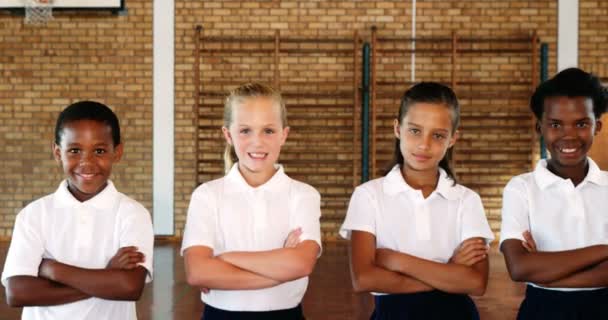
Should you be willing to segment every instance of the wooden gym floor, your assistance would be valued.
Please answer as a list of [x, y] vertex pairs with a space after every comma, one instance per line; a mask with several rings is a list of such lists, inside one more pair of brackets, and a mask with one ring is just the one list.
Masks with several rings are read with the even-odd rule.
[[[373, 306], [373, 302], [369, 294], [354, 294], [351, 287], [346, 243], [332, 243], [324, 245], [324, 250], [310, 279], [308, 290], [303, 302], [304, 311], [308, 320], [358, 320], [369, 319]], [[186, 285], [182, 258], [179, 254], [179, 243], [161, 242], [156, 244], [154, 252], [154, 281], [146, 286], [143, 296], [137, 304], [138, 318], [142, 320], [173, 320], [199, 319], [203, 308], [198, 292]], [[490, 278], [487, 292], [483, 297], [475, 298], [482, 319], [493, 320], [514, 319], [525, 289], [524, 285], [514, 283], [509, 279], [502, 256], [494, 245], [490, 254]], [[21, 310], [17, 308], [9, 308], [5, 302], [4, 288], [0, 294], [0, 320], [20, 319]], [[0, 271], [3, 269], [8, 243], [0, 241]]]

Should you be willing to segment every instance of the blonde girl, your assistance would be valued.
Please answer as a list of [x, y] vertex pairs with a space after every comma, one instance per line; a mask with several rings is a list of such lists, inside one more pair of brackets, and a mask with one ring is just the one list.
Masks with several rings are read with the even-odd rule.
[[285, 107], [281, 94], [272, 88], [261, 84], [249, 83], [234, 89], [226, 99], [222, 132], [227, 144], [225, 155], [226, 176], [203, 184], [192, 193], [181, 251], [185, 259], [187, 283], [201, 289], [201, 298], [205, 305], [203, 316], [204, 320], [227, 319], [303, 319], [301, 301], [307, 287], [308, 276], [312, 271], [321, 250], [319, 218], [320, 214], [320, 195], [315, 189], [308, 185], [289, 178], [277, 162], [281, 149], [289, 133]]

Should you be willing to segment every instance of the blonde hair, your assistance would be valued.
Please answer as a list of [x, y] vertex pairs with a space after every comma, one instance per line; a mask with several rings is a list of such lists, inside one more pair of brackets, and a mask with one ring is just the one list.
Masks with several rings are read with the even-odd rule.
[[[266, 85], [258, 83], [246, 83], [232, 90], [225, 100], [223, 118], [223, 127], [230, 128], [233, 118], [233, 109], [237, 106], [242, 104], [245, 100], [253, 98], [262, 97], [270, 98], [279, 105], [281, 120], [283, 128], [287, 127], [287, 114], [285, 105], [280, 91]], [[227, 143], [224, 152], [224, 169], [225, 173], [229, 172], [234, 163], [237, 159], [233, 146]]]

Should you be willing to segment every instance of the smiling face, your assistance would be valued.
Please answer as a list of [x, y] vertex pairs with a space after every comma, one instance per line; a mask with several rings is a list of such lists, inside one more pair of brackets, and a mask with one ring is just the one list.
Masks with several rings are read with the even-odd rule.
[[232, 120], [230, 126], [222, 128], [226, 141], [233, 146], [238, 159], [239, 170], [247, 182], [253, 186], [262, 184], [270, 179], [275, 171], [274, 165], [278, 159], [282, 145], [284, 144], [290, 128], [283, 126], [280, 106], [271, 97], [251, 97], [243, 100], [240, 104], [233, 106], [232, 113]]
[[53, 153], [56, 160], [62, 167], [67, 178], [69, 191], [81, 202], [92, 198], [104, 189], [111, 174], [113, 164], [121, 159], [123, 148], [122, 144], [114, 146], [110, 127], [102, 122], [91, 120], [79, 120], [66, 123], [61, 131], [59, 143], [54, 145]]
[[586, 97], [576, 97], [557, 96], [546, 98], [544, 102], [544, 112], [542, 117], [538, 124], [538, 129], [543, 136], [547, 147], [551, 155], [551, 159], [547, 163], [556, 173], [564, 178], [569, 178], [564, 175], [565, 170], [570, 170], [574, 169], [581, 172], [586, 171], [587, 159], [587, 154], [590, 149], [593, 142], [594, 135], [601, 130], [602, 124], [600, 120], [595, 118], [593, 111], [593, 104], [592, 100]]
[[400, 124], [396, 119], [394, 126], [394, 133], [399, 141], [400, 150], [404, 160], [404, 168], [401, 170], [411, 170], [415, 172], [429, 172], [435, 174], [437, 171], [439, 163], [446, 153], [449, 147], [453, 146], [457, 138], [457, 132], [453, 134], [452, 115], [449, 108], [443, 104], [437, 103], [425, 103], [419, 102], [409, 107], [407, 112]]

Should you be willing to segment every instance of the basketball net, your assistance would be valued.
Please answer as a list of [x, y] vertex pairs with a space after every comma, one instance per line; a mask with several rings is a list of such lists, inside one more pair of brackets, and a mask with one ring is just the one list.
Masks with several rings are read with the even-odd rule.
[[53, 0], [25, 0], [25, 24], [34, 25], [45, 25], [49, 21], [53, 19], [52, 10], [52, 4]]

